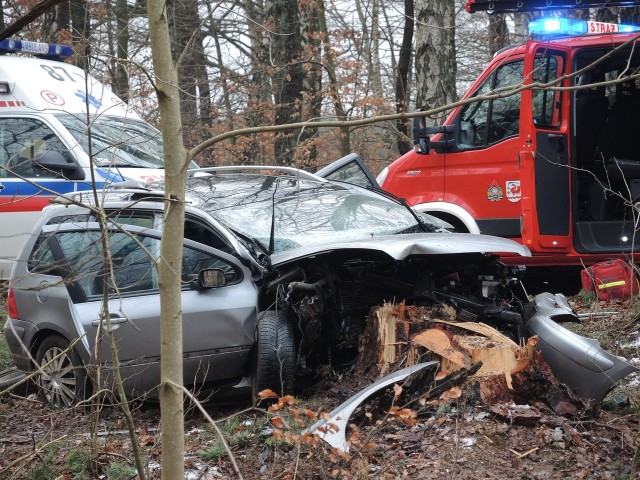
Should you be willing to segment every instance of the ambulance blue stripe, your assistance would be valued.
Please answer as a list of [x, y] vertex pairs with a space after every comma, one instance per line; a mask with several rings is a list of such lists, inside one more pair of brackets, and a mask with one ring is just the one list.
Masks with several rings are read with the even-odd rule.
[[109, 182], [121, 182], [127, 179], [121, 175], [113, 170], [105, 171], [104, 169], [96, 168], [95, 170], [96, 174], [103, 178]]
[[[18, 179], [14, 179], [0, 178], [0, 182], [4, 187], [0, 192], [0, 196], [34, 196], [49, 196], [52, 194], [42, 188], [51, 190], [61, 194], [77, 191], [92, 190], [92, 184], [87, 182], [65, 181], [37, 181], [38, 186], [29, 183]], [[105, 186], [105, 181], [96, 182], [96, 188], [101, 189]]]

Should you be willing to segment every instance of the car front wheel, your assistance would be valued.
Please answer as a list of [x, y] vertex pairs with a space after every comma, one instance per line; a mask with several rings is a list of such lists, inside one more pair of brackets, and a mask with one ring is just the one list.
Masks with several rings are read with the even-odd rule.
[[255, 367], [253, 383], [253, 391], [254, 403], [258, 403], [258, 393], [268, 388], [280, 396], [293, 393], [295, 373], [295, 341], [293, 327], [286, 317], [283, 311], [273, 311], [269, 310], [260, 315], [257, 326], [257, 335], [255, 353]]
[[36, 359], [40, 373], [36, 380], [40, 397], [47, 404], [55, 408], [63, 408], [71, 406], [84, 398], [84, 392], [86, 376], [86, 372], [78, 354], [70, 346], [68, 341], [60, 336], [54, 335], [46, 338], [39, 347], [36, 355]]

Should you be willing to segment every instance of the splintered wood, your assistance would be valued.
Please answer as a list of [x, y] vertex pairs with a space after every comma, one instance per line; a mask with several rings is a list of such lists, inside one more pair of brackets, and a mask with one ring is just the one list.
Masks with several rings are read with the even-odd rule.
[[506, 401], [514, 397], [514, 386], [513, 375], [518, 374], [521, 379], [531, 366], [535, 351], [535, 339], [531, 339], [529, 344], [522, 347], [495, 329], [485, 324], [472, 322], [457, 322], [452, 319], [452, 311], [439, 307], [419, 307], [388, 303], [371, 311], [362, 338], [356, 368], [357, 373], [371, 372], [382, 375], [389, 371], [393, 365], [402, 362], [403, 366], [411, 365], [427, 359], [438, 359], [441, 365], [437, 378], [441, 378], [460, 370], [466, 370], [481, 361], [483, 366], [469, 378], [477, 384], [481, 398], [487, 403]]
[[584, 408], [584, 404], [564, 385], [557, 381], [536, 347], [537, 337], [529, 338], [526, 345], [519, 345], [491, 326], [480, 323], [455, 321], [455, 309], [441, 306], [414, 306], [388, 303], [371, 310], [361, 338], [355, 369], [356, 374], [380, 377], [391, 371], [425, 361], [440, 360], [440, 369], [432, 383], [412, 382], [411, 387], [405, 385], [406, 394], [413, 398], [425, 397], [436, 398], [432, 395], [451, 395], [450, 388], [463, 385], [475, 390], [479, 398], [487, 405], [498, 405], [525, 404], [542, 401], [560, 415], [571, 415]]

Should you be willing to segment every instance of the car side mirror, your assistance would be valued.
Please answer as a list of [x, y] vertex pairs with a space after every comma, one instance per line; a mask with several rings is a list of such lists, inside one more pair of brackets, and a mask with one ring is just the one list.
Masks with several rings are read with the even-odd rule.
[[199, 289], [205, 289], [216, 288], [221, 287], [226, 285], [226, 279], [223, 269], [212, 268], [200, 270], [197, 278], [192, 283], [192, 288]]
[[33, 160], [36, 168], [55, 172], [68, 179], [73, 180], [80, 180], [84, 179], [84, 172], [74, 160], [69, 156], [65, 156], [56, 151], [50, 150], [42, 150], [36, 154]]

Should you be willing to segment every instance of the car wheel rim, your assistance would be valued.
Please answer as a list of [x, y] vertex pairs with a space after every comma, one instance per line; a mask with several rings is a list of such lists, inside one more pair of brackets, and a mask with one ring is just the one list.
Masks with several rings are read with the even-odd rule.
[[41, 361], [41, 371], [38, 379], [38, 383], [41, 390], [48, 403], [55, 407], [66, 407], [70, 406], [75, 402], [76, 396], [76, 373], [72, 361], [66, 352], [62, 348], [54, 347], [49, 349], [45, 352]]

